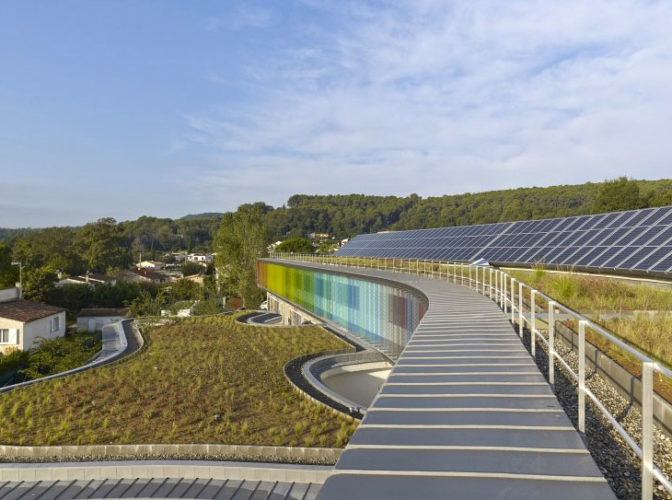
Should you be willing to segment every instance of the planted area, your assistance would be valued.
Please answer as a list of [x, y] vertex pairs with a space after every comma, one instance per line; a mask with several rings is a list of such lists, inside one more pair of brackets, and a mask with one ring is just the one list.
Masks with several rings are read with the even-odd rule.
[[43, 339], [38, 347], [29, 351], [16, 351], [10, 354], [0, 357], [0, 385], [7, 385], [24, 381], [32, 380], [51, 375], [79, 367], [89, 362], [102, 348], [101, 337], [100, 333], [78, 332], [80, 333], [69, 333], [62, 337], [50, 339]]
[[149, 344], [146, 350], [127, 361], [0, 395], [0, 444], [36, 445], [162, 443], [207, 443], [291, 446], [344, 446], [357, 425], [353, 421], [300, 396], [284, 377], [283, 368], [287, 361], [301, 355], [324, 350], [345, 349], [348, 345], [319, 327], [268, 328], [236, 323], [232, 316], [189, 319], [147, 330]]
[[[590, 318], [630, 344], [654, 358], [672, 367], [672, 288], [662, 288], [643, 284], [637, 285], [628, 283], [615, 279], [570, 274], [550, 273], [539, 269], [532, 271], [512, 271], [512, 275], [558, 301]], [[640, 362], [596, 333], [588, 331], [587, 339], [608, 355], [615, 359], [632, 373], [639, 375], [641, 367]], [[577, 326], [575, 321], [565, 322], [576, 331]]]

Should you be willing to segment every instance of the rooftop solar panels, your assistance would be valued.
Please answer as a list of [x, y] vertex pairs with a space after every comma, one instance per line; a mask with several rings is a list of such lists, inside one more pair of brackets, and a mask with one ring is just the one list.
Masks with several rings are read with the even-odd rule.
[[643, 273], [672, 273], [672, 207], [660, 207], [603, 214], [517, 222], [380, 233], [357, 236], [337, 252], [337, 256], [356, 256], [465, 261], [481, 259], [503, 264], [543, 264], [553, 266], [591, 268], [604, 270], [633, 271]]

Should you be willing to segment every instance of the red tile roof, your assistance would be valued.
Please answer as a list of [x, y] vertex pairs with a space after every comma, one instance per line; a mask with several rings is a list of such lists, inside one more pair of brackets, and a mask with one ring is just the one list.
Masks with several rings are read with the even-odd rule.
[[15, 300], [17, 301], [4, 302], [0, 303], [0, 318], [4, 318], [19, 321], [26, 323], [47, 317], [65, 311], [65, 309], [41, 303], [25, 300]]

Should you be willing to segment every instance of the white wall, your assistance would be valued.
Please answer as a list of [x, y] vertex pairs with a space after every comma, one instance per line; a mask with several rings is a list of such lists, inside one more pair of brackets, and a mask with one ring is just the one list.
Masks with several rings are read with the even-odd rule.
[[[56, 314], [25, 324], [23, 328], [23, 335], [21, 335], [20, 349], [24, 350], [30, 349], [37, 346], [37, 337], [41, 337], [49, 339], [64, 336], [66, 329], [66, 319], [65, 312], [61, 312]], [[60, 318], [59, 323], [59, 328], [56, 332], [51, 332], [51, 319], [57, 316]]]
[[77, 331], [86, 331], [90, 332], [99, 331], [106, 325], [125, 319], [125, 317], [121, 316], [100, 316], [92, 317], [89, 316], [85, 317], [77, 317]]
[[[23, 336], [23, 323], [19, 321], [12, 320], [4, 318], [0, 318], [0, 329], [18, 330], [18, 337], [19, 343]], [[15, 350], [19, 349], [19, 344], [0, 344], [0, 353], [7, 354]]]
[[10, 288], [0, 289], [0, 302], [4, 302], [11, 301], [15, 300], [19, 298], [19, 288], [17, 287]]

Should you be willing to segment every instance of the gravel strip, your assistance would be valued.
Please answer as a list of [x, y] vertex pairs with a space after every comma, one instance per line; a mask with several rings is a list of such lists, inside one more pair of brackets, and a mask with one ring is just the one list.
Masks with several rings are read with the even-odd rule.
[[[641, 490], [640, 459], [592, 401], [586, 397], [586, 433], [583, 439], [592, 456], [618, 498], [625, 499], [641, 498]], [[594, 371], [587, 367], [586, 376], [586, 385], [632, 438], [641, 446], [641, 409], [618, 393], [611, 383]], [[566, 368], [556, 360], [555, 367], [555, 394], [574, 425], [578, 428], [578, 387], [573, 377], [566, 372]], [[654, 462], [668, 478], [672, 477], [672, 440], [656, 423], [654, 433], [655, 451]], [[556, 335], [555, 344], [556, 351], [578, 374], [578, 355]], [[548, 356], [543, 343], [538, 340], [535, 361], [548, 381]], [[654, 485], [654, 499], [672, 499], [663, 486], [656, 481]], [[523, 340], [524, 344], [530, 351], [530, 335], [526, 329]]]

